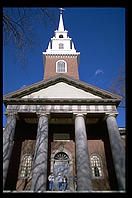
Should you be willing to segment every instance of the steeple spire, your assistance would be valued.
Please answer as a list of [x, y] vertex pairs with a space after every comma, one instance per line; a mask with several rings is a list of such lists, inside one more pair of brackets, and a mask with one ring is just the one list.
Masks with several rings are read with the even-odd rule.
[[62, 11], [66, 9], [60, 8], [59, 7], [60, 13], [60, 19], [59, 24], [58, 31], [64, 31], [64, 28], [62, 15]]
[[[80, 52], [77, 52], [74, 46], [72, 39], [68, 35], [68, 31], [64, 29], [62, 14], [63, 8], [59, 8], [59, 11], [60, 17], [58, 29], [53, 32], [55, 33], [54, 35], [51, 39], [49, 43], [48, 47], [46, 50], [46, 52], [43, 52], [45, 68], [44, 73], [44, 79], [47, 79], [60, 73], [65, 73], [65, 74], [75, 78], [78, 79], [79, 79], [78, 70], [78, 64], [79, 60]], [[61, 66], [65, 68], [61, 70], [57, 68], [61, 67]]]

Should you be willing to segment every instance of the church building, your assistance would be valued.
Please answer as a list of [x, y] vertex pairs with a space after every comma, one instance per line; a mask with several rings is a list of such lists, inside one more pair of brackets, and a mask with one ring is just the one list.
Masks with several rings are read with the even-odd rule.
[[[68, 31], [64, 29], [62, 10], [61, 8], [58, 28], [49, 42], [47, 50], [43, 52], [44, 68], [43, 80], [10, 93], [4, 95], [3, 99], [6, 109], [7, 122], [3, 134], [3, 191], [20, 191], [43, 192], [48, 191], [48, 176], [53, 172], [54, 180], [53, 191], [58, 191], [58, 178], [59, 172], [62, 176], [67, 175], [67, 191], [73, 192], [78, 191], [125, 191], [125, 150], [117, 124], [116, 117], [118, 115], [117, 108], [122, 99], [122, 97], [80, 80], [79, 77], [78, 68], [80, 53], [76, 51], [73, 41], [68, 35]], [[74, 179], [76, 177], [76, 186]]]

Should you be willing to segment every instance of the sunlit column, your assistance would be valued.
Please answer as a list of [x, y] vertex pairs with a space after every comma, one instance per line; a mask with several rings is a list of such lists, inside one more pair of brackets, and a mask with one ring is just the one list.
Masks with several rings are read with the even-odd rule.
[[32, 177], [32, 181], [31, 190], [36, 191], [44, 191], [46, 190], [47, 174], [47, 165], [48, 147], [48, 115], [46, 114], [40, 114], [39, 117], [36, 142], [34, 158], [33, 165]]
[[13, 145], [13, 140], [15, 131], [16, 123], [16, 114], [12, 113], [8, 113], [10, 114], [7, 114], [7, 121], [5, 129], [3, 133], [3, 188], [4, 190], [7, 175], [10, 159], [12, 151]]
[[122, 144], [122, 142], [119, 131], [115, 117], [117, 115], [113, 114], [109, 114], [107, 115], [106, 116], [106, 120], [108, 131], [109, 137], [111, 148], [113, 159], [116, 175], [118, 183], [119, 190], [125, 190], [125, 152], [124, 148]]
[[87, 191], [88, 190], [92, 190], [91, 174], [90, 163], [88, 152], [88, 143], [87, 139], [85, 123], [84, 116], [83, 114], [79, 114], [75, 115], [75, 137], [76, 153], [76, 157], [77, 175], [77, 190], [79, 191], [83, 190]]

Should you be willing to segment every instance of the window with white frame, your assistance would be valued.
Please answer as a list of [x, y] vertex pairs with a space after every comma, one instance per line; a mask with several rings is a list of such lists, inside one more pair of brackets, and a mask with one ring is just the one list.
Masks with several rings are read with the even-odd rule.
[[32, 156], [29, 154], [25, 154], [22, 158], [20, 169], [20, 178], [22, 179], [26, 179], [31, 177], [32, 162]]
[[67, 64], [64, 60], [60, 60], [56, 62], [56, 72], [58, 73], [62, 73], [67, 72]]
[[64, 44], [63, 43], [59, 43], [59, 49], [64, 49]]
[[97, 154], [92, 154], [90, 157], [90, 161], [92, 173], [92, 176], [94, 179], [98, 178], [96, 179], [101, 178], [103, 177], [103, 170], [101, 157]]

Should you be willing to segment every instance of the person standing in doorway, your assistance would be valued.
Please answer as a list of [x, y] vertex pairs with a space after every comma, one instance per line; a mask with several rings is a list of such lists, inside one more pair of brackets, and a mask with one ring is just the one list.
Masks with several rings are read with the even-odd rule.
[[52, 191], [53, 187], [54, 179], [53, 173], [51, 173], [48, 178], [49, 184], [49, 191]]
[[64, 174], [63, 181], [63, 189], [64, 191], [67, 190], [67, 178]]
[[62, 177], [60, 172], [58, 175], [58, 180], [57, 178], [58, 182], [58, 190], [61, 191], [62, 191]]
[[73, 179], [74, 186], [75, 192], [77, 189], [77, 176], [75, 175]]

